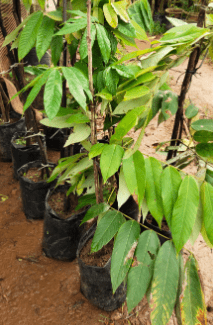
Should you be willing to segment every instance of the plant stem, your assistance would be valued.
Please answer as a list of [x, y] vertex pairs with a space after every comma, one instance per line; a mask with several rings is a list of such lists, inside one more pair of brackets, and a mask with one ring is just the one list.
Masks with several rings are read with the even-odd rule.
[[[92, 72], [92, 56], [91, 35], [91, 0], [87, 0], [87, 36], [88, 58], [88, 67], [89, 85], [90, 91], [93, 97], [93, 98], [92, 102], [91, 100], [89, 106], [91, 113], [91, 141], [92, 145], [96, 144], [97, 142], [96, 127], [95, 119], [96, 107], [94, 101], [93, 77]], [[103, 193], [102, 180], [102, 176], [100, 172], [99, 174], [98, 159], [94, 157], [93, 161], [94, 173], [95, 185], [96, 203], [98, 204], [103, 201]]]
[[[184, 116], [183, 115], [183, 108], [185, 99], [191, 83], [193, 74], [196, 72], [196, 67], [200, 57], [201, 49], [200, 50], [201, 43], [200, 45], [199, 43], [195, 45], [194, 49], [190, 55], [188, 62], [188, 64], [183, 82], [181, 88], [181, 90], [178, 101], [178, 109], [175, 118], [171, 140], [170, 145], [172, 146], [179, 145], [180, 142], [172, 139], [181, 139], [182, 133]], [[201, 8], [199, 13], [197, 26], [202, 28], [205, 21], [205, 10]], [[174, 155], [175, 157], [178, 151], [174, 151], [170, 150], [167, 156], [167, 160], [171, 159]], [[207, 5], [206, 0], [202, 0], [202, 4], [203, 6]]]

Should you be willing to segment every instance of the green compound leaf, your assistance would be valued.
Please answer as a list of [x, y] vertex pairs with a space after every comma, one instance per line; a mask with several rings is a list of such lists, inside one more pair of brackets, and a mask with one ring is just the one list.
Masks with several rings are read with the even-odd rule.
[[45, 86], [44, 95], [44, 101], [45, 111], [49, 119], [53, 119], [56, 115], [60, 108], [62, 96], [62, 79], [61, 75], [58, 70], [52, 70], [49, 75], [48, 79]]
[[158, 223], [159, 227], [161, 227], [161, 223], [163, 216], [163, 209], [161, 195], [161, 180], [162, 166], [160, 162], [156, 159], [152, 157], [145, 159], [146, 173], [147, 177], [146, 188], [146, 196], [147, 204], [152, 215], [156, 220]]
[[98, 224], [96, 231], [94, 235], [93, 240], [91, 246], [91, 250], [92, 252], [96, 252], [99, 250], [111, 240], [115, 235], [118, 231], [122, 224], [126, 222], [126, 221], [121, 212], [113, 210], [108, 210], [110, 211], [106, 212]]
[[185, 282], [183, 295], [181, 303], [181, 317], [183, 325], [207, 325], [206, 310], [204, 298], [200, 282], [196, 260], [193, 256], [190, 256], [187, 261], [185, 267]]
[[140, 227], [137, 222], [133, 220], [131, 221], [129, 220], [122, 225], [119, 230], [115, 240], [114, 247], [111, 260], [111, 279], [113, 291], [114, 293], [124, 279], [132, 263], [134, 252], [137, 245], [137, 241], [139, 237], [140, 231]]
[[123, 160], [123, 168], [125, 180], [128, 188], [131, 194], [135, 194], [138, 195], [138, 203], [141, 207], [144, 196], [146, 183], [146, 176], [145, 161], [143, 156], [142, 153], [137, 150], [133, 155], [128, 158]]
[[103, 178], [104, 183], [106, 183], [107, 179], [116, 173], [120, 166], [124, 151], [122, 147], [118, 145], [112, 144], [113, 145], [109, 145], [105, 146], [102, 152], [100, 160], [100, 166]]
[[174, 206], [172, 218], [172, 236], [176, 249], [178, 253], [182, 248], [189, 238], [192, 232], [193, 227], [195, 222], [199, 204], [199, 191], [198, 186], [196, 182], [192, 176], [186, 176], [183, 180], [180, 186], [178, 196]]
[[134, 267], [134, 263], [130, 270], [128, 275], [127, 286], [127, 302], [128, 312], [130, 312], [133, 308], [137, 306], [142, 299], [146, 292], [150, 284], [151, 278], [153, 273], [153, 269], [154, 261], [160, 247], [160, 243], [158, 238], [155, 232], [149, 230], [145, 231], [140, 235], [137, 247], [135, 252], [136, 264]]
[[19, 61], [25, 57], [33, 47], [36, 41], [37, 36], [40, 26], [42, 22], [43, 17], [43, 13], [38, 11], [33, 15], [30, 18], [22, 32], [19, 40], [18, 55]]
[[178, 171], [173, 167], [172, 166], [168, 166], [168, 167], [164, 169], [162, 173], [161, 178], [162, 191], [161, 191], [164, 214], [164, 215], [169, 226], [171, 229], [171, 224], [172, 214], [173, 208], [178, 196], [178, 191], [182, 180], [180, 175]]
[[204, 225], [206, 232], [208, 238], [211, 244], [213, 244], [213, 230], [212, 232], [213, 226], [213, 186], [206, 182], [204, 182], [201, 187], [201, 195], [203, 214], [203, 219]]
[[179, 269], [178, 261], [176, 257], [176, 252], [174, 247], [171, 241], [166, 241], [160, 249], [155, 262], [154, 271], [151, 290], [152, 296], [151, 306], [152, 308], [151, 318], [152, 324], [161, 325], [166, 325], [171, 317], [173, 309], [175, 305], [178, 287]]
[[108, 34], [106, 30], [102, 25], [98, 24], [96, 24], [97, 36], [98, 44], [100, 48], [101, 53], [105, 63], [107, 64], [109, 60], [111, 52], [111, 45], [110, 41], [108, 37]]

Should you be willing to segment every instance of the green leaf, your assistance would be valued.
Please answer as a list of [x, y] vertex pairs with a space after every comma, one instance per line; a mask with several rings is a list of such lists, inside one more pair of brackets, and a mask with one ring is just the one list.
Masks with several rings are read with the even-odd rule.
[[[190, 242], [193, 247], [194, 245], [194, 244], [198, 237], [202, 227], [203, 212], [201, 199], [201, 195], [200, 194], [199, 200], [199, 204], [196, 218], [194, 226], [192, 230], [192, 232], [190, 236]], [[200, 183], [197, 184], [199, 184], [198, 186], [200, 187]]]
[[206, 233], [205, 227], [203, 223], [202, 225], [201, 232], [201, 234], [205, 242], [208, 246], [208, 247], [212, 249], [213, 248], [213, 244], [210, 243], [212, 242], [210, 242]]
[[128, 68], [130, 67], [123, 65], [115, 65], [117, 66], [112, 66], [112, 69], [115, 69], [119, 75], [126, 78], [130, 78], [134, 76], [134, 74], [131, 69]]
[[126, 23], [122, 21], [120, 21], [118, 25], [118, 30], [125, 35], [131, 38], [135, 38], [136, 36], [135, 28], [133, 26], [130, 22], [128, 23]]
[[71, 134], [70, 135], [64, 146], [65, 147], [69, 146], [71, 144], [80, 142], [86, 139], [87, 139], [91, 132], [91, 130], [89, 126], [85, 124], [77, 124], [74, 128], [74, 132]]
[[114, 143], [117, 141], [121, 141], [124, 136], [138, 123], [138, 118], [142, 113], [144, 110], [143, 105], [142, 107], [136, 108], [128, 112], [124, 117], [119, 123], [116, 128], [115, 132], [112, 136], [110, 140], [110, 143]]
[[200, 144], [196, 145], [195, 149], [198, 155], [199, 155], [206, 158], [213, 158], [213, 143], [198, 143]]
[[206, 182], [204, 182], [201, 187], [201, 195], [203, 214], [203, 220], [207, 236], [212, 245], [213, 243], [213, 231], [212, 233], [213, 222], [213, 186]]
[[196, 131], [193, 136], [194, 140], [198, 142], [206, 143], [210, 141], [213, 141], [213, 130], [212, 132], [203, 130], [199, 131]]
[[116, 95], [117, 85], [119, 81], [119, 77], [116, 70], [110, 69], [112, 68], [107, 68], [105, 71], [104, 75], [106, 83], [106, 86], [109, 91], [112, 95]]
[[138, 201], [139, 207], [141, 207], [144, 196], [145, 189], [146, 183], [146, 176], [145, 161], [143, 156], [141, 152], [137, 150], [133, 155], [126, 159], [123, 159], [123, 169], [126, 183], [129, 190], [131, 194], [135, 194], [138, 195]]
[[161, 195], [161, 180], [162, 166], [160, 162], [156, 159], [152, 157], [145, 159], [146, 173], [147, 177], [146, 186], [146, 196], [147, 204], [152, 215], [156, 220], [158, 223], [159, 227], [161, 227], [161, 223], [163, 216], [163, 209]]
[[2, 45], [2, 47], [3, 47], [7, 45], [15, 39], [18, 34], [18, 33], [23, 26], [28, 22], [31, 17], [35, 15], [35, 13], [34, 13], [30, 15], [25, 18], [22, 23], [18, 25], [18, 27], [13, 30], [9, 35], [7, 35]]
[[149, 41], [148, 37], [144, 29], [135, 21], [131, 19], [132, 20], [130, 20], [135, 29], [136, 34], [136, 38], [139, 40], [145, 40]]
[[97, 18], [97, 22], [98, 22], [103, 25], [104, 25], [104, 14], [102, 8], [98, 7], [94, 7], [93, 10], [93, 17], [92, 15], [91, 19], [92, 17]]
[[60, 36], [55, 36], [53, 37], [50, 45], [51, 51], [51, 59], [55, 67], [56, 66], [59, 60], [62, 52], [63, 46], [63, 37], [62, 35]]
[[151, 305], [152, 307], [151, 318], [152, 324], [163, 325], [167, 324], [172, 314], [173, 309], [175, 304], [178, 286], [179, 271], [179, 267], [178, 262], [176, 256], [176, 252], [173, 245], [171, 241], [167, 241], [161, 247], [157, 256], [154, 269], [154, 274], [152, 282], [152, 286], [151, 290], [152, 294], [152, 301]]
[[116, 65], [124, 62], [135, 58], [138, 57], [142, 56], [147, 53], [152, 52], [153, 52], [154, 49], [155, 51], [159, 49], [160, 48], [162, 47], [160, 46], [156, 47], [155, 49], [151, 48], [146, 49], [142, 50], [135, 51], [122, 56], [122, 58], [113, 64]]
[[49, 47], [51, 42], [54, 31], [54, 27], [55, 23], [54, 20], [53, 20], [46, 16], [44, 16], [43, 19], [42, 23], [38, 31], [37, 39], [36, 44], [36, 51], [38, 58], [39, 62]]
[[112, 254], [111, 263], [111, 280], [112, 284], [113, 292], [114, 293], [124, 279], [132, 263], [135, 248], [136, 248], [140, 232], [140, 225], [134, 220], [130, 221], [130, 220], [123, 224], [120, 228], [116, 237]]
[[208, 169], [206, 169], [205, 182], [206, 180], [209, 184], [213, 185], [213, 171]]
[[126, 9], [127, 7], [127, 2], [125, 1], [119, 1], [111, 3], [112, 6], [117, 14], [118, 15], [120, 16], [121, 20], [122, 20], [127, 23], [128, 23], [130, 19], [129, 20], [129, 16]]
[[118, 205], [118, 209], [127, 201], [131, 194], [129, 191], [129, 190], [126, 183], [123, 170], [123, 166], [122, 165], [119, 175], [119, 187], [117, 197]]
[[[82, 60], [86, 58], [88, 54], [87, 45], [87, 28], [86, 28], [83, 35], [80, 46], [79, 51], [81, 59]], [[95, 40], [96, 34], [96, 29], [94, 24], [92, 24], [91, 27], [91, 47], [92, 49]]]
[[144, 86], [140, 86], [133, 88], [129, 90], [128, 89], [124, 97], [124, 101], [127, 101], [133, 99], [139, 98], [143, 96], [144, 96], [150, 92], [150, 89], [148, 87]]
[[127, 302], [128, 312], [130, 313], [131, 310], [138, 305], [138, 304], [142, 299], [146, 292], [150, 284], [151, 279], [153, 271], [154, 260], [158, 252], [160, 245], [159, 239], [154, 231], [149, 230], [145, 231], [140, 235], [137, 247], [135, 253], [136, 262], [136, 266], [132, 266], [128, 274], [127, 287]]
[[196, 182], [192, 176], [186, 176], [183, 180], [180, 186], [177, 200], [174, 206], [172, 220], [172, 236], [176, 249], [178, 253], [182, 248], [189, 238], [192, 232], [193, 227], [195, 222], [199, 204], [199, 191], [198, 186]]
[[146, 108], [147, 107], [143, 106], [145, 104], [144, 99], [146, 97], [141, 97], [139, 98], [133, 99], [128, 101], [124, 101], [120, 102], [113, 112], [113, 115], [122, 114], [124, 114], [128, 112], [129, 110], [137, 108], [143, 107], [144, 111]]
[[19, 61], [25, 57], [33, 47], [35, 44], [37, 36], [40, 26], [42, 22], [43, 17], [43, 13], [38, 11], [33, 15], [30, 18], [25, 27], [21, 33], [20, 40], [19, 39], [18, 55]]
[[177, 319], [178, 325], [182, 325], [181, 317], [180, 304], [180, 298], [182, 291], [182, 287], [184, 280], [184, 262], [182, 252], [180, 252], [178, 256], [179, 270], [179, 276], [178, 287], [176, 300], [175, 309], [175, 314]]
[[67, 119], [67, 123], [73, 123], [77, 124], [86, 123], [90, 122], [90, 120], [86, 115], [81, 112], [77, 112], [79, 113], [73, 114]]
[[103, 178], [104, 183], [106, 183], [107, 179], [116, 173], [120, 166], [124, 151], [122, 147], [118, 145], [112, 144], [113, 145], [109, 145], [105, 146], [101, 154], [100, 162], [100, 166]]
[[110, 206], [106, 203], [105, 202], [98, 204], [94, 205], [90, 208], [89, 208], [80, 225], [81, 227], [81, 225], [89, 220], [90, 220], [109, 210]]
[[163, 205], [164, 215], [169, 227], [171, 228], [172, 213], [174, 205], [177, 199], [178, 195], [178, 191], [182, 180], [180, 174], [174, 167], [170, 166], [167, 166], [163, 171], [161, 177], [161, 191], [162, 201]]
[[185, 266], [185, 282], [183, 295], [181, 303], [181, 317], [183, 325], [193, 325], [195, 324], [200, 325], [207, 324], [206, 311], [204, 296], [202, 290], [195, 258], [191, 255], [188, 259]]
[[45, 8], [45, 0], [38, 0], [38, 2], [42, 10], [46, 9]]
[[52, 19], [56, 21], [63, 21], [63, 18], [62, 11], [60, 8], [54, 11], [44, 13], [47, 14], [45, 15]]
[[105, 88], [100, 92], [99, 92], [94, 96], [101, 97], [103, 99], [110, 101], [112, 101], [112, 94], [107, 90], [109, 89]]
[[104, 62], [107, 64], [109, 60], [111, 52], [111, 45], [110, 41], [108, 37], [108, 34], [106, 30], [102, 25], [98, 24], [96, 24], [97, 36], [98, 44], [100, 48], [100, 49]]
[[190, 119], [194, 117], [198, 114], [199, 110], [200, 109], [193, 104], [190, 104], [186, 109], [185, 114], [188, 119]]
[[35, 84], [27, 97], [27, 99], [24, 105], [23, 110], [25, 112], [27, 108], [31, 105], [38, 94], [40, 92], [41, 88], [46, 82], [51, 72], [51, 70], [47, 70], [45, 73], [39, 76], [40, 77]]
[[63, 67], [62, 66], [62, 71], [67, 82], [71, 93], [81, 107], [85, 110], [86, 110], [86, 97], [85, 97], [83, 85], [82, 86], [81, 79], [80, 81], [77, 74], [76, 76], [76, 69], [72, 67], [71, 68]]
[[203, 130], [213, 132], [213, 120], [207, 119], [200, 119], [202, 120], [198, 120], [192, 123], [191, 126], [194, 130], [198, 131]]
[[45, 111], [49, 119], [53, 119], [56, 115], [60, 108], [62, 96], [62, 79], [61, 75], [58, 70], [52, 70], [49, 75], [48, 79], [45, 86], [44, 95], [44, 101]]
[[134, 47], [138, 48], [134, 39], [127, 36], [116, 29], [115, 30], [114, 28], [113, 33], [117, 38], [121, 40], [122, 44], [126, 44], [125, 45]]
[[99, 250], [111, 240], [115, 235], [118, 231], [122, 224], [126, 222], [126, 221], [121, 212], [113, 210], [108, 210], [110, 211], [106, 212], [98, 224], [96, 231], [94, 235], [93, 240], [91, 246], [91, 250], [92, 252], [96, 252]]
[[166, 16], [166, 18], [172, 25], [176, 27], [179, 26], [183, 25], [187, 25], [187, 22], [184, 21], [180, 19], [170, 17]]
[[76, 22], [72, 23], [65, 23], [64, 27], [59, 30], [55, 35], [64, 35], [73, 33], [78, 31], [86, 27], [87, 25], [87, 19], [85, 18], [76, 19]]
[[98, 143], [94, 145], [93, 145], [89, 153], [89, 159], [91, 159], [101, 154], [104, 148], [104, 146], [108, 145], [103, 143]]
[[117, 15], [115, 11], [110, 3], [106, 4], [104, 4], [103, 9], [104, 15], [108, 23], [112, 28], [116, 28], [118, 24], [118, 19]]
[[72, 115], [69, 114], [64, 116], [55, 116], [51, 121], [49, 118], [45, 118], [38, 122], [49, 127], [60, 128], [69, 128], [75, 125], [73, 124], [67, 123], [67, 119]]

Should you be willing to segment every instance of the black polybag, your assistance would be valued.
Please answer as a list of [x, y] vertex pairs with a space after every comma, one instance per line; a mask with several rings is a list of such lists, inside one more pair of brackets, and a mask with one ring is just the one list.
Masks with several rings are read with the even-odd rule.
[[52, 209], [48, 203], [48, 199], [52, 193], [67, 191], [66, 185], [62, 185], [57, 187], [54, 191], [49, 191], [46, 198], [46, 205], [44, 223], [44, 227], [42, 247], [46, 255], [53, 258], [61, 260], [67, 260], [71, 261], [76, 258], [76, 253], [80, 239], [82, 235], [85, 228], [85, 223], [81, 227], [80, 224], [85, 215], [87, 211], [87, 207], [83, 212], [77, 212], [66, 219], [61, 219], [59, 215]]
[[[57, 179], [52, 182], [48, 183], [44, 181], [35, 182], [23, 176], [23, 174], [27, 172], [30, 168], [39, 167], [42, 165], [41, 161], [34, 161], [24, 165], [18, 170], [18, 174], [21, 192], [23, 207], [24, 212], [27, 219], [43, 219], [45, 211], [45, 198], [49, 189], [53, 187], [57, 183]], [[48, 166], [54, 168], [55, 164], [49, 162]]]
[[93, 225], [85, 234], [81, 239], [78, 248], [77, 252], [78, 262], [80, 270], [80, 288], [82, 293], [91, 303], [100, 308], [106, 311], [112, 311], [118, 308], [122, 305], [126, 298], [126, 286], [123, 281], [113, 295], [110, 273], [111, 261], [111, 257], [104, 267], [100, 267], [87, 265], [81, 260], [80, 255], [81, 250], [90, 238], [92, 238], [96, 229], [96, 225]]

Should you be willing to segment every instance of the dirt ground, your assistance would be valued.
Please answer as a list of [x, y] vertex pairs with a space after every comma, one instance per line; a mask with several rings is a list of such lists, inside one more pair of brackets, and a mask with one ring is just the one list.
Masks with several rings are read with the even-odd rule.
[[[149, 309], [145, 300], [128, 316], [125, 307], [111, 313], [105, 312], [91, 305], [80, 292], [80, 279], [77, 261], [69, 262], [63, 262], [47, 258], [43, 253], [41, 247], [43, 228], [43, 221], [27, 221], [23, 211], [18, 180], [14, 180], [13, 175], [12, 163], [6, 163], [0, 162], [0, 193], [8, 198], [0, 203], [0, 321], [0, 325], [27, 325], [31, 324], [48, 325], [80, 325], [84, 324], [91, 325], [102, 324], [126, 325], [124, 324], [146, 325], [150, 324], [149, 315]], [[212, 92], [213, 78], [213, 69], [211, 65], [204, 63], [198, 74], [193, 79], [188, 96], [201, 110], [201, 118], [206, 117], [212, 118], [213, 112]], [[192, 250], [198, 260], [203, 280], [205, 292], [205, 300], [208, 307], [208, 324], [213, 325], [213, 285], [212, 281], [213, 255], [200, 235], [193, 248], [187, 243], [186, 247]], [[157, 119], [152, 120], [148, 127], [140, 148], [143, 153], [156, 157], [163, 160], [163, 156], [156, 154], [154, 144], [161, 141], [169, 140], [171, 134], [174, 117], [157, 127]], [[170, 83], [174, 91], [179, 93], [183, 76], [176, 80], [186, 68], [186, 62], [170, 72]], [[58, 152], [48, 151], [49, 160], [57, 162], [59, 156]], [[187, 168], [187, 172], [193, 174], [197, 171], [193, 165]], [[176, 324], [173, 318], [168, 324]]]

